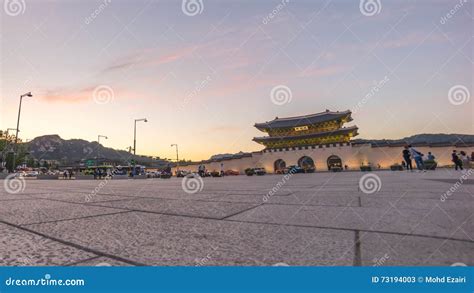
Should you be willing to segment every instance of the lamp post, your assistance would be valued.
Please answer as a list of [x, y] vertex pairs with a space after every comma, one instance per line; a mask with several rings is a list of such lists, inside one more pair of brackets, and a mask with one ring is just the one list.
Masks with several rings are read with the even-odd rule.
[[178, 148], [178, 144], [171, 144], [171, 147], [174, 147], [172, 146], [176, 147], [176, 172], [180, 171], [179, 170], [179, 157]]
[[[133, 154], [136, 155], [136, 126], [137, 122], [143, 121], [144, 123], [148, 122], [146, 118], [142, 118], [140, 119], [135, 119], [134, 122], [134, 141], [133, 150]], [[132, 171], [133, 177], [135, 174], [135, 167], [136, 163], [134, 158], [133, 169], [133, 173]]]
[[135, 119], [134, 122], [134, 143], [133, 147], [134, 155], [136, 155], [136, 126], [137, 122], [138, 122], [142, 121], [146, 123], [147, 122], [148, 122], [146, 118], [141, 118], [143, 119]]
[[29, 92], [22, 95], [20, 95], [19, 109], [18, 112], [17, 123], [15, 139], [15, 149], [13, 155], [13, 165], [14, 170], [16, 166], [16, 160], [15, 155], [17, 150], [18, 136], [20, 119], [22, 102], [23, 97], [30, 97], [34, 96], [30, 93], [32, 92]]
[[98, 160], [100, 156], [100, 138], [103, 138], [108, 139], [108, 137], [103, 135], [98, 135], [98, 144], [99, 144], [97, 149], [97, 153], [96, 166], [98, 166]]

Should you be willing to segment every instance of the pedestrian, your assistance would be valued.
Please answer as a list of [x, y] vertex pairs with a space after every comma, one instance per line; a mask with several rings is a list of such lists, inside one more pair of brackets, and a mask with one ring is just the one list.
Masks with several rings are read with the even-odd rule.
[[403, 158], [406, 165], [407, 172], [408, 171], [413, 171], [412, 161], [410, 153], [409, 146], [405, 146], [403, 151], [402, 152]]
[[428, 152], [427, 159], [430, 160], [435, 160], [435, 156], [430, 152]]
[[459, 157], [456, 150], [453, 150], [452, 155], [452, 162], [453, 162], [455, 166], [455, 170], [459, 170], [457, 169], [463, 170], [463, 163]]
[[224, 175], [224, 165], [221, 161], [220, 168], [221, 166], [220, 176], [223, 177]]
[[460, 159], [464, 168], [469, 169], [470, 167], [470, 159], [468, 155], [463, 151], [461, 151], [460, 154]]
[[413, 146], [409, 145], [409, 151], [411, 156], [415, 161], [417, 168], [420, 171], [425, 171], [424, 169], [423, 158], [423, 154], [415, 149]]
[[63, 179], [68, 179], [68, 171], [66, 170], [64, 170], [63, 175]]

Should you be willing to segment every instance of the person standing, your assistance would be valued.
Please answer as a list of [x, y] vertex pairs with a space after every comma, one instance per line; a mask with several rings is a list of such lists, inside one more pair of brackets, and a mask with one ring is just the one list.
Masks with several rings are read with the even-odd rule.
[[428, 152], [427, 159], [430, 160], [435, 160], [435, 156], [430, 152]]
[[463, 151], [461, 151], [460, 154], [460, 159], [464, 168], [469, 169], [470, 167], [470, 159], [468, 155]]
[[416, 150], [413, 146], [409, 145], [409, 150], [411, 157], [413, 157], [415, 161], [417, 168], [420, 171], [424, 171], [423, 156], [423, 154]]
[[413, 169], [411, 157], [410, 153], [409, 148], [408, 146], [405, 146], [403, 151], [402, 152], [403, 158], [406, 165], [407, 172], [408, 171], [413, 171]]
[[453, 150], [452, 155], [452, 162], [453, 162], [455, 166], [455, 170], [459, 170], [457, 169], [463, 170], [463, 165], [461, 160], [458, 155], [456, 150]]

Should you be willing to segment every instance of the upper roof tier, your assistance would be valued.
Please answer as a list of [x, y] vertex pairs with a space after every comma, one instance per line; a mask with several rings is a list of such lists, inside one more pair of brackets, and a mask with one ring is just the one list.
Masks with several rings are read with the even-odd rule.
[[256, 123], [255, 127], [260, 130], [268, 129], [281, 128], [288, 128], [308, 125], [311, 124], [313, 125], [321, 123], [340, 119], [346, 122], [352, 121], [351, 114], [352, 113], [350, 110], [339, 112], [340, 111], [334, 112], [327, 110], [324, 112], [307, 115], [293, 117], [281, 118], [276, 117], [274, 120], [268, 122], [260, 123]]

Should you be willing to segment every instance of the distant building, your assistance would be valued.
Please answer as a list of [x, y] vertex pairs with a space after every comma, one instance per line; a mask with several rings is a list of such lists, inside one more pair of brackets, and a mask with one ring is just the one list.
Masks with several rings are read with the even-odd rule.
[[[221, 163], [224, 170], [234, 170], [243, 173], [246, 168], [263, 167], [270, 173], [277, 172], [286, 167], [296, 165], [306, 169], [321, 171], [327, 171], [333, 168], [347, 168], [351, 170], [359, 170], [361, 166], [372, 166], [372, 169], [388, 169], [395, 164], [402, 164], [402, 148], [406, 144], [402, 142], [392, 143], [381, 143], [377, 144], [364, 141], [353, 141], [352, 138], [358, 135], [358, 128], [354, 126], [344, 127], [345, 123], [352, 122], [351, 111], [334, 112], [327, 110], [324, 112], [302, 116], [283, 118], [276, 118], [272, 121], [261, 123], [256, 123], [254, 127], [269, 135], [261, 137], [254, 137], [254, 141], [264, 146], [263, 150], [250, 153], [241, 153], [233, 155], [223, 155], [213, 157], [209, 160], [198, 162], [180, 164], [180, 170], [196, 171], [198, 165], [204, 164], [209, 171], [221, 170]], [[469, 154], [474, 153], [474, 144], [458, 143], [419, 143], [413, 145], [424, 154], [431, 152], [435, 155], [439, 166], [445, 166], [452, 165], [451, 158], [452, 149], [463, 150]]]

